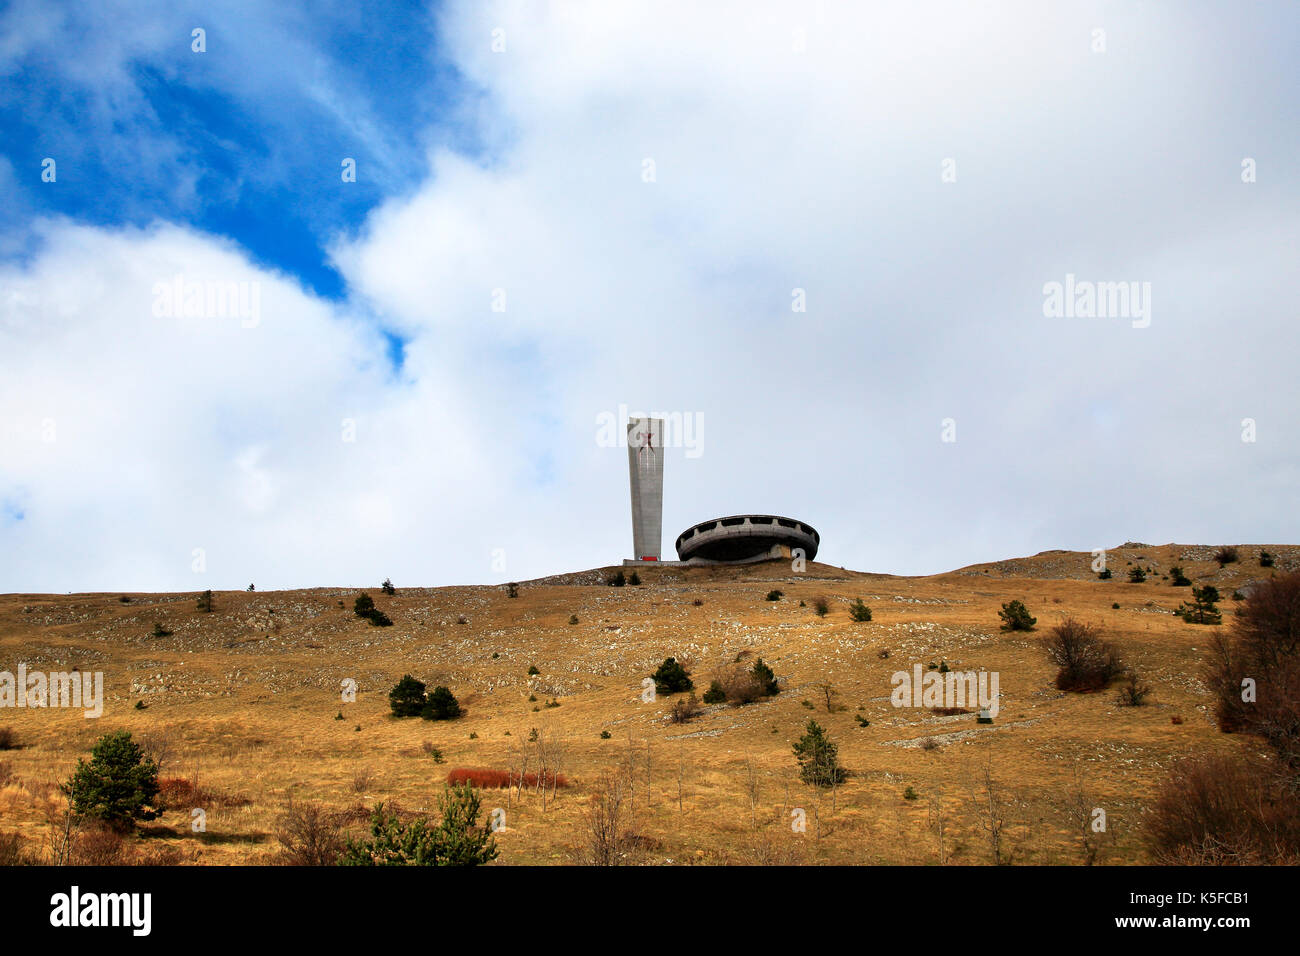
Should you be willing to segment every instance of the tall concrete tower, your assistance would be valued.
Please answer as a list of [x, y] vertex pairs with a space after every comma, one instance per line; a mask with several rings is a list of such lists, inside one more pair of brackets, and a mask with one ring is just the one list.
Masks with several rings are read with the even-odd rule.
[[661, 560], [664, 450], [663, 445], [663, 419], [638, 418], [629, 420], [627, 430], [634, 544], [634, 557], [638, 559]]

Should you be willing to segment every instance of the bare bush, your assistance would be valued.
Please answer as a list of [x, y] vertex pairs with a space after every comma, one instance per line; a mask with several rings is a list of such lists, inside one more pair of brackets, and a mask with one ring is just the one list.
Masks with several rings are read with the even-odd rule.
[[597, 866], [620, 866], [627, 849], [624, 830], [624, 806], [626, 790], [622, 774], [607, 770], [600, 778], [587, 811], [587, 830], [586, 863]]
[[1183, 761], [1176, 764], [1158, 797], [1146, 829], [1147, 842], [1156, 863], [1171, 865], [1247, 865], [1300, 863], [1300, 800], [1265, 765], [1247, 758], [1213, 756]]
[[1151, 692], [1150, 686], [1140, 681], [1136, 673], [1130, 669], [1127, 674], [1117, 693], [1117, 702], [1122, 706], [1143, 706]]
[[675, 724], [686, 723], [700, 714], [702, 709], [696, 694], [692, 693], [686, 697], [677, 699], [672, 706], [669, 713], [670, 721]]
[[24, 850], [24, 840], [18, 832], [12, 833], [0, 833], [0, 867], [26, 865], [29, 861]]
[[282, 848], [281, 858], [287, 865], [308, 866], [330, 866], [335, 865], [344, 848], [343, 826], [344, 816], [315, 803], [296, 803], [291, 800], [277, 822], [276, 836]]
[[[1255, 588], [1240, 610], [1232, 636], [1217, 635], [1212, 641], [1205, 677], [1215, 699], [1216, 719], [1222, 731], [1251, 733], [1264, 739], [1277, 755], [1280, 770], [1290, 778], [1292, 789], [1300, 789], [1300, 571], [1271, 578]], [[1253, 693], [1247, 693], [1247, 680], [1253, 682]]]
[[120, 866], [130, 862], [130, 857], [122, 833], [108, 826], [92, 826], [78, 833], [73, 841], [68, 863], [77, 866]]
[[1053, 627], [1051, 634], [1044, 638], [1044, 646], [1052, 663], [1059, 667], [1055, 686], [1064, 691], [1088, 692], [1103, 689], [1125, 670], [1116, 649], [1103, 639], [1100, 627], [1067, 618]]

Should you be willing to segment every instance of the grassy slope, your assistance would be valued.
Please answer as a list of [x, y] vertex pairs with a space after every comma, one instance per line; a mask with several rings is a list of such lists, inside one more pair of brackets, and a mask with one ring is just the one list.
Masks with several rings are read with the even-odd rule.
[[[1191, 595], [1159, 578], [1173, 564], [1224, 592], [1270, 573], [1257, 565], [1258, 546], [1240, 546], [1242, 562], [1220, 570], [1207, 547], [1171, 545], [1111, 550], [1112, 582], [1096, 581], [1086, 553], [1054, 552], [917, 579], [854, 573], [815, 564], [799, 575], [780, 562], [733, 569], [647, 569], [642, 587], [606, 588], [599, 570], [525, 583], [514, 601], [498, 586], [402, 589], [392, 598], [367, 590], [397, 624], [375, 629], [350, 613], [356, 589], [216, 594], [216, 613], [199, 614], [192, 595], [31, 595], [0, 595], [0, 670], [102, 670], [108, 701], [99, 721], [61, 710], [0, 710], [24, 746], [0, 756], [15, 778], [0, 791], [0, 827], [44, 841], [46, 811], [61, 799], [46, 785], [65, 778], [98, 735], [119, 727], [170, 744], [164, 776], [183, 775], [216, 792], [249, 798], [247, 807], [208, 807], [208, 834], [192, 835], [186, 813], [169, 813], [148, 838], [203, 863], [266, 862], [276, 852], [275, 819], [289, 795], [342, 807], [394, 798], [411, 809], [428, 807], [450, 767], [510, 767], [534, 727], [557, 746], [573, 786], [543, 810], [538, 796], [512, 801], [500, 840], [502, 863], [567, 862], [583, 840], [583, 807], [599, 773], [635, 756], [634, 829], [651, 840], [650, 862], [715, 862], [936, 863], [940, 856], [931, 816], [941, 812], [951, 862], [989, 862], [975, 796], [986, 758], [1006, 807], [1006, 840], [1020, 863], [1076, 862], [1081, 852], [1068, 827], [1066, 805], [1076, 771], [1110, 821], [1112, 862], [1142, 862], [1140, 815], [1174, 760], [1186, 754], [1253, 746], [1213, 730], [1198, 674], [1212, 628], [1188, 625], [1167, 613]], [[1112, 693], [1081, 696], [1058, 693], [1037, 638], [1066, 613], [1101, 624], [1155, 691], [1149, 707], [1119, 708]], [[702, 690], [714, 668], [747, 651], [767, 659], [783, 682], [779, 697], [742, 708], [716, 706], [685, 727], [666, 722], [670, 699], [640, 703], [641, 680], [668, 654], [688, 661]], [[997, 670], [1001, 681], [1001, 714], [992, 727], [975, 725], [974, 715], [938, 717], [889, 705], [890, 673], [944, 658], [953, 668]], [[798, 783], [790, 747], [811, 715], [827, 728], [852, 776], [832, 799]], [[451, 724], [389, 718], [386, 691], [405, 672], [452, 688], [469, 713]], [[1034, 635], [1000, 633], [997, 608], [1017, 597], [1039, 617]], [[872, 623], [851, 623], [846, 605], [859, 595], [875, 610]], [[1300, 547], [1268, 546], [1283, 569], [1300, 566]], [[807, 810], [808, 833], [797, 838], [787, 824], [792, 806]], [[1127, 561], [1156, 569], [1146, 584], [1127, 584]], [[829, 714], [815, 684], [830, 680], [842, 707]], [[825, 620], [798, 604], [819, 594], [832, 604]], [[340, 683], [349, 677], [360, 684], [357, 703], [340, 704]], [[747, 783], [751, 768], [758, 780], [758, 806], [751, 812]], [[442, 749], [447, 761], [439, 766], [421, 748], [426, 741]], [[505, 792], [493, 792], [485, 806], [506, 806]], [[942, 744], [929, 752], [915, 745], [929, 735]], [[787, 592], [779, 603], [763, 600], [773, 586]], [[154, 621], [175, 634], [152, 638]]]

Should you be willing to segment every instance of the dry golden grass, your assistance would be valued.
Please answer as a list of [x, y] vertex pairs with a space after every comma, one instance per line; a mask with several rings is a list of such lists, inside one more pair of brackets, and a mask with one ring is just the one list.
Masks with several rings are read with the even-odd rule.
[[[599, 570], [522, 584], [516, 600], [502, 586], [402, 589], [392, 598], [366, 588], [396, 626], [374, 628], [350, 611], [358, 589], [217, 593], [212, 615], [196, 611], [194, 595], [0, 595], [0, 670], [103, 670], [107, 703], [98, 721], [65, 710], [0, 709], [22, 746], [0, 753], [11, 777], [0, 789], [0, 831], [20, 831], [31, 848], [44, 847], [61, 799], [55, 789], [102, 733], [124, 727], [164, 755], [163, 777], [186, 777], [208, 795], [206, 834], [191, 833], [189, 812], [172, 810], [134, 841], [201, 864], [269, 863], [277, 856], [276, 821], [290, 797], [344, 810], [392, 799], [408, 810], [428, 810], [452, 767], [515, 767], [537, 729], [572, 786], [547, 796], [485, 791], [484, 808], [505, 807], [507, 829], [497, 835], [503, 864], [569, 863], [586, 842], [585, 812], [594, 784], [604, 770], [632, 767], [628, 827], [642, 838], [635, 859], [653, 863], [989, 863], [984, 765], [988, 764], [1004, 824], [1002, 853], [1018, 863], [1076, 863], [1085, 855], [1071, 810], [1081, 780], [1087, 805], [1104, 808], [1110, 823], [1101, 862], [1143, 863], [1142, 814], [1176, 757], [1252, 747], [1213, 728], [1199, 666], [1213, 628], [1186, 624], [1168, 613], [1190, 594], [1160, 578], [1175, 563], [1198, 583], [1213, 582], [1224, 595], [1225, 627], [1231, 627], [1233, 587], [1271, 572], [1257, 566], [1255, 546], [1240, 546], [1241, 562], [1219, 569], [1211, 548], [1172, 545], [1111, 550], [1112, 581], [1097, 581], [1087, 553], [1055, 552], [918, 579], [855, 573], [816, 564], [796, 575], [784, 561], [731, 569], [640, 568], [642, 587], [609, 588]], [[1066, 614], [1101, 625], [1154, 690], [1147, 707], [1120, 708], [1112, 692], [1071, 696], [1058, 691], [1038, 638]], [[742, 655], [766, 659], [782, 682], [780, 696], [743, 707], [713, 706], [686, 725], [668, 721], [672, 697], [642, 704], [641, 681], [670, 654], [689, 664], [700, 693], [714, 671]], [[944, 660], [954, 669], [998, 671], [1002, 706], [994, 725], [977, 725], [974, 713], [940, 716], [890, 706], [890, 673]], [[790, 747], [811, 716], [828, 730], [851, 777], [834, 794], [801, 785]], [[386, 691], [406, 672], [452, 689], [467, 713], [452, 723], [390, 718]], [[997, 611], [1017, 597], [1039, 618], [1035, 633], [1001, 633]], [[859, 596], [874, 610], [871, 623], [852, 623], [846, 607]], [[1267, 545], [1281, 569], [1297, 565], [1300, 549]], [[1144, 585], [1127, 583], [1127, 561], [1155, 569]], [[358, 682], [356, 703], [340, 701], [345, 679]], [[828, 714], [820, 683], [834, 685], [836, 709]], [[806, 813], [807, 832], [791, 832], [791, 812]], [[816, 618], [811, 601], [825, 594], [832, 610]], [[763, 600], [774, 586], [786, 593], [780, 602]], [[437, 764], [424, 745], [439, 747], [445, 760]], [[155, 621], [173, 634], [153, 638]]]

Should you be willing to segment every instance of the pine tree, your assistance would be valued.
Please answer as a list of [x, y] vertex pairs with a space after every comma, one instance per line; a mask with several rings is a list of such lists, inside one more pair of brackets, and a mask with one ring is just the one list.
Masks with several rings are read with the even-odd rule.
[[89, 762], [81, 758], [72, 777], [63, 787], [76, 816], [99, 819], [118, 829], [132, 826], [136, 820], [153, 820], [162, 812], [154, 804], [159, 789], [157, 764], [144, 756], [142, 748], [133, 741], [130, 732], [123, 730], [101, 736], [94, 747]]
[[430, 720], [447, 720], [454, 719], [460, 716], [462, 711], [457, 700], [449, 689], [444, 686], [439, 686], [429, 693], [425, 706], [421, 712], [421, 716]]
[[1026, 606], [1019, 600], [1014, 600], [1006, 604], [1003, 604], [998, 616], [1005, 622], [1001, 630], [1012, 631], [1025, 631], [1032, 630], [1037, 620], [1031, 616]]
[[757, 658], [750, 671], [751, 676], [759, 688], [762, 696], [773, 696], [779, 693], [779, 687], [778, 682], [773, 671], [761, 658]]
[[1184, 602], [1175, 613], [1188, 623], [1209, 624], [1222, 624], [1222, 618], [1221, 613], [1217, 606], [1220, 596], [1216, 588], [1210, 584], [1200, 588], [1193, 586], [1193, 602]]
[[837, 746], [827, 738], [824, 731], [814, 720], [810, 718], [805, 733], [793, 747], [794, 754], [799, 764], [801, 779], [806, 783], [822, 787], [829, 787], [842, 782], [847, 774], [837, 763]]
[[410, 674], [406, 674], [389, 692], [390, 707], [395, 717], [408, 717], [420, 715], [427, 702], [424, 683], [414, 678]]
[[669, 694], [692, 690], [694, 686], [685, 668], [673, 657], [667, 657], [652, 676], [658, 693]]
[[850, 604], [849, 611], [851, 619], [856, 622], [870, 622], [872, 619], [872, 613], [869, 607], [863, 602], [861, 598], [857, 598], [854, 602]]
[[382, 803], [376, 805], [371, 819], [369, 840], [350, 841], [339, 860], [341, 866], [384, 866], [407, 865], [434, 866], [471, 866], [489, 863], [498, 856], [495, 840], [487, 828], [477, 824], [482, 802], [468, 784], [460, 788], [449, 788], [438, 798], [442, 818], [435, 827], [431, 820], [421, 819], [404, 823], [397, 812], [388, 813]]

